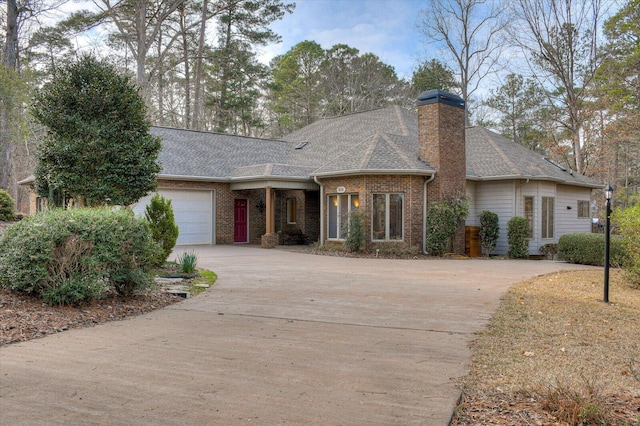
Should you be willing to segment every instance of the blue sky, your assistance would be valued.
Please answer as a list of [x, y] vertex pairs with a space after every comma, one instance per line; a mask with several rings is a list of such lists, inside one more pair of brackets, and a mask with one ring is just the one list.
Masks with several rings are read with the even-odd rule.
[[296, 7], [293, 13], [285, 16], [282, 20], [272, 24], [271, 28], [283, 38], [281, 43], [263, 48], [260, 57], [263, 62], [268, 62], [272, 57], [286, 52], [297, 43], [306, 40], [317, 41], [325, 50], [335, 44], [342, 43], [359, 49], [361, 53], [371, 52], [379, 56], [382, 61], [394, 67], [399, 77], [410, 78], [413, 70], [419, 61], [424, 59], [425, 48], [422, 37], [417, 28], [416, 24], [419, 11], [425, 7], [425, 0], [296, 0]]

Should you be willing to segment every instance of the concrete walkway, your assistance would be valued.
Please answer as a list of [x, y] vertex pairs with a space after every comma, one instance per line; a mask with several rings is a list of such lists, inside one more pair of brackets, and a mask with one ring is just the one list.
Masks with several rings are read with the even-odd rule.
[[509, 285], [532, 276], [578, 266], [545, 261], [356, 259], [319, 256], [242, 246], [196, 247], [200, 266], [216, 271], [220, 279], [210, 291], [171, 307], [128, 320], [63, 333], [0, 348], [0, 425], [94, 425], [287, 425], [447, 425], [460, 392], [451, 379], [465, 374], [469, 355], [467, 344], [489, 319]]

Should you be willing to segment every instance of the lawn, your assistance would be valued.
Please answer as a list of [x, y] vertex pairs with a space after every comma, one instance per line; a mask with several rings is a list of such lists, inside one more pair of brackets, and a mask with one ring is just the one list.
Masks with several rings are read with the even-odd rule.
[[514, 285], [506, 294], [488, 326], [471, 345], [470, 375], [462, 379], [463, 397], [456, 411], [453, 425], [550, 425], [640, 425], [640, 290], [631, 288], [620, 271], [613, 271], [611, 277], [610, 304], [603, 303], [603, 271], [557, 272]]

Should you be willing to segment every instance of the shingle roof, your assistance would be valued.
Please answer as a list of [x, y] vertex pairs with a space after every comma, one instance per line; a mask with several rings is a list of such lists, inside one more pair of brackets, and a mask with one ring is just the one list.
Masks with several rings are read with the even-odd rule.
[[555, 164], [547, 159], [542, 155], [485, 128], [475, 126], [466, 129], [466, 141], [467, 175], [468, 179], [477, 180], [497, 180], [510, 178], [548, 180], [563, 183], [594, 188], [602, 186], [591, 179]]
[[[384, 108], [318, 121], [291, 134], [279, 141], [194, 131], [152, 127], [152, 133], [163, 137], [163, 148], [159, 158], [162, 165], [162, 175], [224, 179], [258, 179], [278, 177], [286, 178], [309, 179], [314, 176], [363, 173], [406, 173], [431, 174], [434, 170], [432, 166], [418, 158], [418, 122], [416, 113], [397, 106]], [[475, 180], [525, 179], [532, 178], [595, 188], [602, 186], [581, 175], [564, 170], [548, 161], [541, 155], [482, 127], [471, 127], [466, 129], [467, 178]]]
[[161, 175], [227, 179], [233, 176], [236, 169], [243, 167], [269, 163], [282, 163], [290, 149], [290, 143], [272, 140], [252, 138], [214, 133], [158, 127], [151, 127], [151, 133], [162, 137], [162, 149], [159, 155], [159, 161], [162, 167]]
[[417, 144], [410, 144], [410, 137], [383, 133], [377, 133], [348, 148], [342, 153], [314, 171], [311, 175], [354, 174], [379, 173], [396, 173], [400, 171], [407, 173], [431, 174], [436, 171], [425, 162], [419, 160], [417, 153]]

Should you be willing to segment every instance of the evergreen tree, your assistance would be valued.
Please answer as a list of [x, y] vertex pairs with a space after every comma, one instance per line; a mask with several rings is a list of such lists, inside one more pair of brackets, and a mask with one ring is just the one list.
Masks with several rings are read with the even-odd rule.
[[53, 190], [62, 191], [82, 205], [130, 205], [155, 188], [156, 176], [160, 169], [156, 159], [161, 147], [160, 139], [149, 134], [150, 125], [145, 115], [147, 108], [135, 85], [126, 77], [118, 73], [112, 65], [89, 56], [83, 56], [79, 60], [59, 69], [52, 81], [47, 83], [35, 94], [31, 112], [38, 122], [47, 127], [47, 134], [38, 151], [39, 164], [36, 173], [39, 194], [47, 197]]

